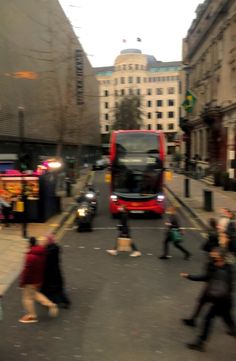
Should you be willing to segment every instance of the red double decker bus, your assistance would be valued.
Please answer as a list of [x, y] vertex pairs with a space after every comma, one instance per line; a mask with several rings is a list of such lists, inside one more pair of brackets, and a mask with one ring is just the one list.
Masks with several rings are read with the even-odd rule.
[[110, 147], [111, 189], [110, 198], [110, 211], [113, 216], [117, 214], [121, 205], [125, 205], [130, 213], [140, 213], [153, 212], [159, 215], [164, 214], [164, 209], [165, 199], [163, 191], [165, 147], [164, 140], [164, 134], [158, 131], [144, 130], [122, 130], [113, 132], [111, 136]]

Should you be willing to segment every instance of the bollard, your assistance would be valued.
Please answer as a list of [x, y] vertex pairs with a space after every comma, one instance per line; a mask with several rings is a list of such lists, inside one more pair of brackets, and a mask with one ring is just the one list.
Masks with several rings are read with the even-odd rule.
[[208, 211], [209, 212], [213, 211], [213, 207], [212, 192], [211, 190], [204, 189], [204, 210]]
[[71, 197], [71, 182], [69, 178], [67, 179], [66, 180], [66, 195], [67, 197]]
[[190, 185], [189, 181], [190, 182], [189, 178], [185, 178], [184, 181], [184, 195], [187, 199], [188, 198], [190, 197], [189, 188], [189, 183]]

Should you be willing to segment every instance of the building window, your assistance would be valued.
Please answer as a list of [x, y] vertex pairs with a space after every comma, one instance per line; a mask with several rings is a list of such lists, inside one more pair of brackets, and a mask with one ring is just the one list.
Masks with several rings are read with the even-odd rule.
[[152, 107], [152, 101], [147, 101], [147, 107]]
[[126, 64], [123, 65], [123, 70], [126, 70]]
[[133, 95], [133, 89], [129, 88], [129, 95]]
[[109, 132], [109, 125], [105, 125], [105, 131], [108, 132]]
[[152, 89], [148, 88], [150, 89], [147, 89], [147, 95], [152, 95]]
[[169, 113], [168, 111], [168, 118], [174, 118], [174, 112], [170, 111]]
[[109, 120], [109, 114], [107, 113], [104, 114], [104, 119], [107, 120]]
[[133, 83], [133, 77], [128, 77], [128, 83]]
[[175, 88], [173, 87], [168, 87], [168, 94], [175, 94]]
[[172, 99], [168, 99], [168, 106], [174, 106], [174, 100]]
[[150, 119], [152, 118], [152, 113], [150, 112], [147, 113], [147, 118]]
[[108, 109], [109, 108], [109, 104], [110, 103], [106, 102], [104, 104], [105, 109]]
[[162, 107], [163, 105], [163, 101], [161, 100], [157, 100], [156, 103], [157, 108], [158, 107]]
[[174, 124], [173, 123], [169, 123], [168, 126], [168, 130], [173, 130], [174, 128]]
[[137, 95], [141, 95], [141, 90], [139, 89], [137, 89], [136, 92]]
[[123, 89], [121, 89], [121, 96], [124, 96], [125, 94], [125, 90]]
[[141, 83], [141, 77], [136, 77], [136, 83]]
[[163, 115], [163, 113], [161, 112], [156, 112], [156, 118], [158, 119], [162, 119]]
[[135, 70], [139, 70], [139, 64], [135, 64]]
[[158, 95], [162, 95], [163, 93], [163, 88], [157, 88], [156, 91], [157, 96]]
[[162, 124], [157, 124], [156, 127], [157, 130], [162, 130]]
[[118, 90], [116, 88], [115, 92], [115, 96], [118, 96]]
[[109, 96], [109, 91], [108, 90], [104, 90], [104, 95], [105, 97]]
[[120, 83], [123, 84], [125, 84], [125, 78], [123, 77], [120, 78]]
[[147, 130], [152, 130], [152, 125], [151, 124], [147, 124]]

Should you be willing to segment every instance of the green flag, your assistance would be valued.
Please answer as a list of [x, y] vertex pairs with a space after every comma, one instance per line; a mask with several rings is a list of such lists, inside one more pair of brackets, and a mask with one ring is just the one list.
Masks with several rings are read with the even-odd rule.
[[196, 98], [188, 89], [186, 92], [185, 99], [182, 104], [182, 105], [187, 113], [191, 113], [192, 112], [197, 99]]

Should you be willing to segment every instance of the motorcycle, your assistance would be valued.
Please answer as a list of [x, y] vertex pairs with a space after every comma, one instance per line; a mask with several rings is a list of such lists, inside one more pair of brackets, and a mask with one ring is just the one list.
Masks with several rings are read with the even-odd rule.
[[89, 202], [87, 201], [82, 201], [81, 204], [80, 202], [76, 211], [76, 218], [77, 230], [78, 232], [83, 231], [92, 231], [93, 211], [93, 210]]
[[85, 192], [85, 197], [89, 202], [92, 208], [94, 216], [95, 214], [96, 216], [98, 202], [97, 201], [97, 191], [96, 191], [91, 187], [89, 187]]

